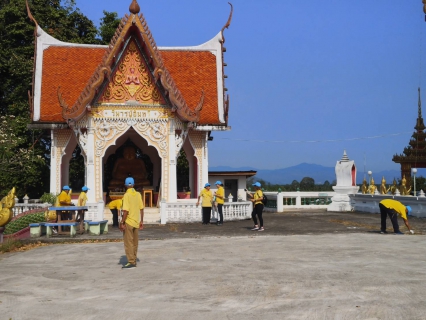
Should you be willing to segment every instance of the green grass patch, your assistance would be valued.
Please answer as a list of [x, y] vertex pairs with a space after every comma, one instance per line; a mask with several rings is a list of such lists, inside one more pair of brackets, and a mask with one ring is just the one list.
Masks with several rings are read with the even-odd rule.
[[15, 251], [24, 246], [24, 244], [22, 241], [11, 238], [6, 238], [3, 243], [0, 244], [0, 252], [2, 253], [11, 252]]

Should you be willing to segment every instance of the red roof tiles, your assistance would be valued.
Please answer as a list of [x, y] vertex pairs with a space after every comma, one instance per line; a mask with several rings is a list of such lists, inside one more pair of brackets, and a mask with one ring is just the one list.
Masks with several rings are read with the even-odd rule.
[[[78, 98], [96, 69], [101, 62], [106, 48], [99, 48], [56, 46], [52, 46], [44, 51], [42, 76], [40, 122], [46, 122], [63, 123], [62, 111], [58, 101], [57, 90], [61, 86], [62, 96], [69, 105], [73, 104]], [[212, 53], [204, 51], [161, 51], [161, 55], [167, 68], [189, 107], [194, 110], [200, 99], [202, 89], [205, 95], [203, 107], [201, 111], [199, 124], [204, 125], [210, 124], [215, 125], [219, 124], [218, 115], [217, 76], [216, 57]]]

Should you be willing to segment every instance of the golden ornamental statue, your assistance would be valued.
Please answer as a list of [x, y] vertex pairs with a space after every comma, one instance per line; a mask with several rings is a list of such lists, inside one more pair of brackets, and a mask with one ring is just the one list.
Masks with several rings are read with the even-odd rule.
[[398, 190], [397, 185], [396, 179], [394, 178], [392, 186], [391, 185], [389, 189], [393, 196], [394, 195], [395, 195]]
[[15, 188], [13, 187], [9, 193], [4, 197], [2, 199], [0, 202], [0, 207], [1, 205], [0, 212], [0, 227], [4, 226], [12, 220], [13, 214], [12, 208], [15, 206]]
[[368, 192], [368, 187], [367, 182], [365, 178], [365, 176], [363, 182], [361, 189], [362, 193], [363, 194], [367, 194]]
[[383, 176], [380, 188], [380, 193], [383, 194], [387, 194], [390, 190], [391, 188], [389, 187], [388, 189], [386, 186], [386, 181], [384, 177], [385, 176]]
[[368, 188], [368, 193], [372, 194], [372, 195], [376, 193], [374, 192], [378, 189], [377, 188], [374, 183], [374, 179], [372, 177], [370, 183], [370, 184]]
[[147, 172], [146, 168], [145, 163], [142, 159], [136, 158], [136, 149], [131, 146], [126, 146], [123, 152], [123, 157], [116, 160], [112, 173], [113, 178], [109, 184], [109, 191], [119, 191], [115, 189], [124, 189], [124, 182], [126, 178], [132, 176], [135, 180], [135, 188], [138, 189], [144, 186], [150, 186], [150, 182], [147, 178]]
[[404, 174], [402, 181], [401, 180], [400, 193], [402, 195], [410, 195], [411, 189], [411, 187], [407, 189], [406, 184], [406, 179]]

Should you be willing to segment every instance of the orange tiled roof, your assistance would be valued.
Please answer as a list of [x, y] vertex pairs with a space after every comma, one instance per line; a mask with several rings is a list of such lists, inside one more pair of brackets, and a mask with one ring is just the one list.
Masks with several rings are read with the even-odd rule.
[[62, 110], [58, 101], [57, 88], [61, 87], [63, 97], [72, 104], [76, 101], [87, 84], [88, 81], [101, 61], [105, 52], [105, 48], [70, 47], [56, 46], [51, 46], [43, 52], [43, 61], [40, 109], [40, 122], [65, 122], [62, 116]]
[[[62, 111], [58, 101], [57, 90], [61, 86], [62, 96], [68, 103], [73, 104], [79, 97], [95, 70], [102, 61], [106, 48], [71, 47], [51, 46], [43, 52], [43, 67], [42, 76], [40, 122], [64, 123]], [[203, 125], [210, 124], [214, 125], [219, 124], [218, 114], [217, 77], [216, 56], [206, 51], [160, 51], [165, 65], [185, 99], [189, 107], [195, 109], [201, 96], [201, 89], [205, 94], [203, 108], [200, 113], [200, 119], [199, 124]]]
[[209, 52], [197, 51], [162, 51], [161, 54], [165, 65], [185, 99], [186, 102], [190, 108], [195, 109], [201, 97], [201, 90], [204, 90], [205, 96], [202, 110], [200, 112], [200, 119], [199, 124], [219, 124], [218, 114], [217, 77], [216, 56]]

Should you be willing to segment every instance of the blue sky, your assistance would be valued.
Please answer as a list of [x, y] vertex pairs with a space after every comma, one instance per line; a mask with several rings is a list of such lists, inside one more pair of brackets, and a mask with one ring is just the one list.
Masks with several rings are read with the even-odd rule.
[[[233, 0], [234, 14], [230, 28], [225, 30], [226, 46], [225, 61], [228, 65], [224, 71], [228, 76], [226, 83], [231, 102], [229, 120], [230, 132], [213, 132], [214, 139], [209, 145], [209, 166], [249, 166], [260, 169], [284, 168], [304, 162], [333, 167], [345, 150], [351, 160], [355, 160], [359, 172], [368, 171], [399, 170], [400, 166], [391, 161], [393, 154], [401, 153], [408, 144], [416, 122], [419, 85], [423, 90], [422, 97], [426, 108], [426, 27], [421, 1], [391, 0], [363, 0], [353, 1], [331, 0], [313, 1], [309, 0]], [[158, 46], [197, 45], [207, 41], [217, 34], [227, 21], [230, 9], [227, 1], [211, 0], [140, 0], [139, 4]], [[131, 1], [95, 0], [77, 0], [76, 4], [85, 15], [98, 24], [103, 10], [117, 12], [120, 18], [127, 13]]]

